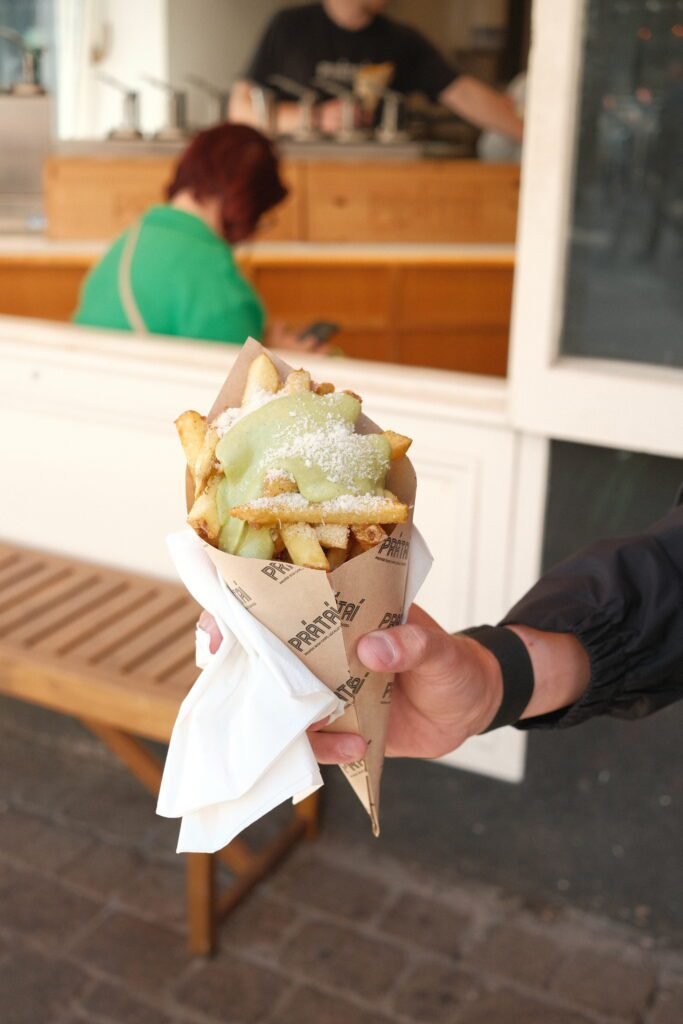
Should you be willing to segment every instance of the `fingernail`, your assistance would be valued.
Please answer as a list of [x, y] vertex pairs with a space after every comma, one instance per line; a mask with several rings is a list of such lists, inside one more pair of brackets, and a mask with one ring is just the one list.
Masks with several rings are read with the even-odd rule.
[[340, 741], [339, 747], [339, 751], [344, 761], [353, 761], [358, 760], [364, 756], [366, 749], [365, 741], [359, 736]]
[[361, 658], [367, 664], [368, 658], [384, 667], [390, 667], [394, 661], [395, 655], [395, 648], [388, 636], [385, 633], [377, 631], [366, 635], [361, 642], [363, 652], [359, 651]]

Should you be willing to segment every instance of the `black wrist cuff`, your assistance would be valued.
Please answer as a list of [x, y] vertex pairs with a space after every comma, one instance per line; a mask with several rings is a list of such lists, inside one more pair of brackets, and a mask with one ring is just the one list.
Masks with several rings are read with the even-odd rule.
[[507, 628], [484, 625], [463, 630], [462, 635], [471, 637], [494, 654], [501, 667], [503, 688], [502, 702], [496, 714], [484, 733], [518, 722], [532, 697], [534, 688], [534, 676], [532, 663], [525, 644], [517, 634]]

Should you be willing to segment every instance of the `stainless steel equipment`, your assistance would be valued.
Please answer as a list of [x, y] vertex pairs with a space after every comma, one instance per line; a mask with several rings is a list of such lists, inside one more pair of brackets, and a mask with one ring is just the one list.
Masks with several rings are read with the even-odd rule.
[[187, 93], [177, 89], [170, 83], [149, 75], [144, 75], [143, 80], [157, 88], [166, 92], [169, 98], [168, 117], [167, 123], [154, 133], [154, 138], [160, 141], [170, 141], [183, 140], [190, 134], [187, 121]]
[[21, 78], [12, 84], [10, 91], [14, 96], [30, 96], [45, 95], [45, 90], [40, 81], [40, 69], [44, 47], [29, 46], [22, 35], [14, 29], [4, 26], [0, 26], [0, 36], [18, 47], [22, 53], [22, 67]]
[[102, 72], [97, 74], [97, 79], [123, 93], [122, 121], [120, 125], [110, 130], [107, 137], [113, 140], [130, 141], [142, 139], [143, 135], [140, 126], [140, 112], [139, 93], [129, 88], [126, 84], [106, 73]]
[[269, 83], [297, 98], [299, 106], [299, 122], [292, 135], [295, 140], [303, 142], [309, 142], [323, 138], [315, 125], [314, 118], [314, 109], [318, 94], [313, 89], [302, 86], [297, 82], [284, 76], [275, 74], [269, 77]]
[[230, 94], [228, 90], [222, 89], [203, 77], [195, 74], [186, 75], [185, 81], [189, 84], [194, 86], [212, 99], [215, 105], [215, 116], [211, 119], [211, 123], [224, 123], [228, 118], [228, 107]]
[[268, 138], [275, 138], [277, 134], [277, 104], [274, 90], [258, 85], [251, 85], [252, 106], [257, 118], [258, 127]]
[[318, 76], [314, 83], [327, 92], [341, 99], [341, 113], [340, 128], [332, 134], [336, 141], [343, 143], [356, 143], [366, 140], [369, 136], [370, 132], [357, 124], [359, 109], [358, 99], [353, 91], [344, 87], [338, 83]]
[[375, 134], [377, 141], [383, 144], [392, 144], [403, 143], [409, 140], [410, 136], [408, 132], [399, 129], [399, 117], [401, 105], [403, 98], [401, 94], [393, 90], [385, 89], [383, 93], [383, 106], [381, 122]]
[[9, 140], [9, 144], [0, 144], [0, 233], [20, 233], [44, 230], [45, 221], [43, 208], [42, 179], [43, 165], [52, 150], [53, 98], [47, 94], [0, 95], [0, 139]]

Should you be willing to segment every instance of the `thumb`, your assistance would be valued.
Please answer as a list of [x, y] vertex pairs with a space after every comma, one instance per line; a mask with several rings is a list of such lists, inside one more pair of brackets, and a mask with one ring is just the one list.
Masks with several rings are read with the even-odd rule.
[[452, 638], [443, 630], [409, 623], [389, 629], [369, 633], [358, 642], [357, 655], [366, 667], [376, 671], [404, 672], [418, 667], [425, 672], [442, 670], [452, 657]]

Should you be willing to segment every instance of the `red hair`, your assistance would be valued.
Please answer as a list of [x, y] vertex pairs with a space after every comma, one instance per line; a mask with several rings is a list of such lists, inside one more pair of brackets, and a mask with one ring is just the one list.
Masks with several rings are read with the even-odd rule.
[[249, 237], [254, 231], [261, 216], [284, 199], [288, 193], [279, 176], [278, 160], [270, 140], [254, 129], [246, 125], [226, 123], [216, 126], [198, 133], [181, 156], [176, 167], [174, 177], [166, 191], [167, 199], [171, 199], [179, 192], [187, 190], [199, 201], [216, 196], [220, 201], [222, 236], [231, 244]]

